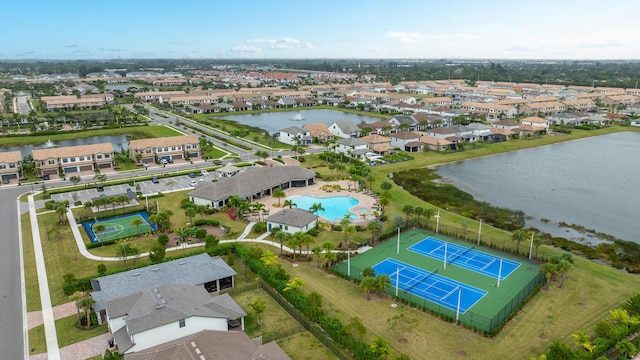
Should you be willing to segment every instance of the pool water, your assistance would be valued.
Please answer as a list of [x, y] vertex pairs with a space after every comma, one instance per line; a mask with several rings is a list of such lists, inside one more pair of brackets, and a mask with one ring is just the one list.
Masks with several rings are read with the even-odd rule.
[[359, 200], [346, 196], [336, 196], [320, 198], [303, 195], [295, 195], [287, 198], [287, 200], [291, 200], [299, 208], [309, 210], [314, 203], [321, 203], [325, 210], [318, 212], [318, 215], [325, 218], [330, 221], [334, 221], [337, 219], [342, 219], [345, 214], [351, 214], [351, 219], [358, 218], [357, 214], [352, 213], [349, 209], [359, 204]]

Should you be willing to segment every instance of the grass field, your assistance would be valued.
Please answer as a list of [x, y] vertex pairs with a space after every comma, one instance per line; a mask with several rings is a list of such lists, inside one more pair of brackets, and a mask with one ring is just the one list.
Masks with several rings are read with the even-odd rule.
[[[430, 236], [468, 248], [471, 244], [419, 229], [413, 229], [401, 234], [400, 243], [400, 253], [396, 255], [397, 247], [397, 242], [392, 239], [362, 254], [355, 256], [351, 259], [351, 277], [359, 280], [362, 269], [368, 266], [372, 267], [385, 259], [390, 258], [421, 268], [428, 272], [438, 268], [438, 275], [452, 279], [485, 291], [488, 293], [468, 311], [460, 316], [460, 321], [468, 325], [487, 332], [495, 330], [525, 298], [541, 280], [539, 272], [540, 264], [487, 248], [476, 247], [476, 250], [521, 263], [519, 267], [497, 286], [497, 279], [449, 263], [445, 270], [442, 261], [407, 250], [411, 246]], [[454, 319], [457, 312], [410, 293], [400, 290], [398, 296], [422, 308], [426, 308]], [[342, 262], [333, 268], [340, 272], [347, 275], [347, 262]], [[395, 294], [395, 288], [389, 288], [386, 293]]]

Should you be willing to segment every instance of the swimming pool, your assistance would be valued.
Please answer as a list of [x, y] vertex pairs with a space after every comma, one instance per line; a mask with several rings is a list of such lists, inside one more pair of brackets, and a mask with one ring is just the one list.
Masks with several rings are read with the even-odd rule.
[[352, 218], [358, 218], [357, 214], [350, 212], [349, 209], [359, 204], [359, 200], [346, 196], [335, 196], [320, 198], [303, 195], [295, 195], [287, 198], [288, 200], [292, 200], [295, 205], [299, 208], [309, 210], [314, 203], [321, 203], [325, 210], [318, 213], [318, 215], [325, 218], [330, 221], [334, 221], [337, 219], [342, 219], [346, 213], [350, 213]]

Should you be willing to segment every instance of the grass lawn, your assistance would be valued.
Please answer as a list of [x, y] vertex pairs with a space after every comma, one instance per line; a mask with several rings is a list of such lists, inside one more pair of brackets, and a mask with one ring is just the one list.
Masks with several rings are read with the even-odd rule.
[[314, 360], [319, 359], [328, 360], [339, 359], [316, 338], [310, 333], [305, 331], [283, 339], [277, 340], [278, 345], [290, 356], [292, 360]]
[[77, 315], [73, 315], [68, 317], [59, 319], [55, 321], [59, 347], [61, 348], [108, 332], [108, 328], [107, 324], [96, 326], [91, 329], [82, 329], [77, 327]]
[[[242, 308], [248, 315], [245, 319], [245, 329], [248, 336], [252, 338], [262, 336], [267, 338], [279, 337], [286, 333], [283, 337], [292, 335], [295, 333], [302, 331], [301, 325], [294, 319], [274, 300], [264, 291], [250, 290], [242, 293], [234, 294], [233, 298]], [[256, 299], [266, 302], [266, 308], [262, 315], [262, 327], [257, 324], [257, 318], [249, 304]]]
[[40, 325], [28, 330], [29, 344], [29, 351], [31, 355], [39, 354], [47, 352], [46, 340], [45, 336], [44, 325]]
[[127, 134], [131, 135], [133, 139], [152, 138], [174, 136], [180, 135], [180, 133], [169, 127], [153, 125], [143, 126], [128, 127], [109, 129], [98, 129], [75, 132], [63, 132], [53, 135], [32, 136], [0, 137], [0, 145], [5, 146], [15, 146], [36, 144], [48, 142], [48, 140], [55, 141], [68, 140], [95, 136]]
[[21, 215], [21, 226], [23, 245], [23, 257], [25, 278], [27, 312], [41, 310], [40, 294], [39, 289], [39, 285], [35, 263], [35, 257], [32, 234], [31, 233], [31, 224], [29, 214], [27, 213]]

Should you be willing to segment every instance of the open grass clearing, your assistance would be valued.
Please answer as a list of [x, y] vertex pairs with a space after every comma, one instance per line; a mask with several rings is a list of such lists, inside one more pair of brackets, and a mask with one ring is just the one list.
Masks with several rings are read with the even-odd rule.
[[309, 332], [305, 331], [277, 341], [278, 345], [290, 356], [292, 360], [315, 360], [319, 359], [328, 360], [338, 359], [337, 357]]
[[[294, 319], [274, 300], [263, 290], [250, 290], [242, 293], [234, 294], [233, 298], [242, 308], [248, 314], [245, 318], [245, 331], [250, 338], [262, 336], [267, 338], [290, 332], [295, 332], [302, 331], [300, 324]], [[256, 299], [266, 302], [266, 308], [262, 315], [262, 326], [258, 325], [257, 317], [253, 309], [248, 305]]]

